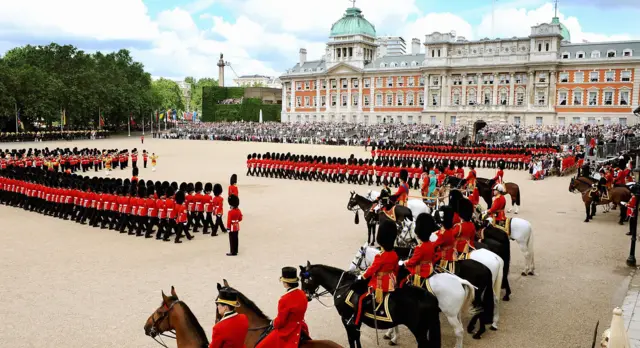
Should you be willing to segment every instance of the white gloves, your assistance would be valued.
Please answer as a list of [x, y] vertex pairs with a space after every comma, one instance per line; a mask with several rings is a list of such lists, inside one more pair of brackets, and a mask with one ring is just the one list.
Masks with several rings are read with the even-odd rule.
[[626, 202], [620, 202], [621, 205], [626, 206], [627, 206], [628, 203]]
[[363, 278], [363, 276], [362, 275], [358, 275], [357, 280], [362, 280]]
[[402, 260], [401, 259], [398, 263], [399, 266], [403, 266], [404, 265], [404, 261]]

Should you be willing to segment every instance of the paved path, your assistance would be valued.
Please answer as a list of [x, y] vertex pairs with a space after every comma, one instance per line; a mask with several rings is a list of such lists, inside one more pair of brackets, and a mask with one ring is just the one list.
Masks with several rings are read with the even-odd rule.
[[[640, 348], [640, 274], [636, 270], [635, 274], [632, 276], [627, 293], [622, 305], [623, 312], [623, 316], [628, 335], [632, 348]], [[608, 324], [604, 327], [608, 327], [609, 323]]]

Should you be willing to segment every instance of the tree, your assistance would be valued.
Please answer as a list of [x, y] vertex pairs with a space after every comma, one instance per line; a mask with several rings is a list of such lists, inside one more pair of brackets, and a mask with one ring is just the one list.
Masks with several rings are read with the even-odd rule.
[[195, 110], [201, 113], [202, 109], [202, 95], [203, 95], [202, 91], [204, 87], [209, 87], [218, 86], [218, 81], [212, 78], [203, 78], [192, 84], [191, 103], [190, 101], [191, 110]]
[[142, 63], [134, 62], [128, 50], [104, 54], [100, 52], [89, 54], [72, 46], [52, 43], [46, 46], [33, 46], [29, 45], [12, 49], [0, 61], [0, 128], [13, 131], [16, 105], [17, 104], [22, 122], [29, 128], [41, 124], [50, 126], [60, 123], [63, 109], [65, 113], [67, 126], [85, 129], [98, 126], [98, 113], [102, 113], [106, 123], [115, 126], [125, 124], [132, 113], [136, 119], [139, 115], [149, 114], [155, 109], [151, 87], [151, 76], [145, 72]]
[[162, 78], [156, 81], [153, 81], [152, 86], [154, 104], [156, 109], [163, 110], [172, 109], [181, 110], [185, 110], [185, 107], [181, 89], [178, 84], [174, 81]]

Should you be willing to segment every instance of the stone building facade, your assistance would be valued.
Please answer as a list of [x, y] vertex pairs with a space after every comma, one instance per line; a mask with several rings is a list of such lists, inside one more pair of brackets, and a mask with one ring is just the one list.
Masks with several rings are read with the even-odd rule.
[[456, 124], [470, 125], [477, 121], [529, 125], [582, 123], [601, 124], [635, 124], [637, 118], [632, 113], [640, 98], [640, 41], [589, 43], [571, 43], [569, 30], [555, 17], [549, 22], [532, 27], [530, 36], [470, 41], [451, 33], [434, 33], [426, 35], [423, 43], [418, 39], [411, 40], [411, 54], [387, 55], [378, 47], [374, 26], [366, 20], [358, 8], [352, 7], [332, 27], [324, 56], [317, 60], [307, 61], [305, 48], [300, 50], [299, 62], [282, 76], [282, 122], [348, 122], [369, 124], [384, 123]]

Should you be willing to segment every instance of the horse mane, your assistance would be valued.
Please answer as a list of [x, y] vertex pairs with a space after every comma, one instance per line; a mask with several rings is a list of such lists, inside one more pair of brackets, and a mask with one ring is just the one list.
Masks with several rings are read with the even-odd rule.
[[264, 320], [271, 321], [271, 317], [270, 319], [253, 301], [248, 298], [242, 293], [236, 289], [231, 287], [227, 287], [230, 289], [234, 291], [238, 294], [238, 298], [241, 303], [250, 310], [254, 312], [259, 317]]
[[[203, 343], [202, 347], [208, 347], [209, 343], [208, 339], [204, 330], [199, 322], [197, 318], [190, 309], [188, 305], [182, 300], [180, 303], [182, 307], [185, 314], [185, 318], [188, 325], [194, 328], [194, 330], [200, 339]], [[169, 299], [171, 302], [180, 300], [174, 296], [170, 296]]]
[[311, 268], [314, 268], [321, 267], [325, 268], [328, 272], [338, 274], [343, 274], [344, 272], [343, 278], [349, 277], [350, 278], [354, 278], [355, 276], [348, 272], [339, 268], [327, 265], [319, 264], [315, 265], [312, 265]]

